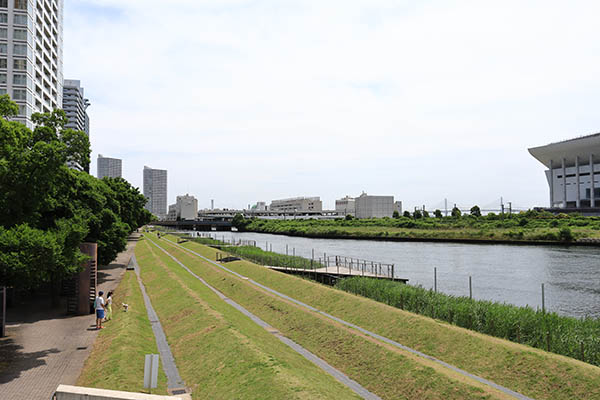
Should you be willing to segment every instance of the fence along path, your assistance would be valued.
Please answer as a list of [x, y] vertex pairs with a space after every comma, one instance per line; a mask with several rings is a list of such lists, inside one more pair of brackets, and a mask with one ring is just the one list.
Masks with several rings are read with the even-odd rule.
[[[216, 294], [219, 298], [250, 318], [253, 322], [262, 327], [277, 338], [282, 342], [307, 359], [364, 399], [369, 400], [382, 400], [379, 396], [369, 391], [357, 382], [353, 380], [323, 360], [290, 339], [284, 336], [276, 329], [246, 309], [242, 306], [226, 296], [215, 288], [210, 285], [202, 278], [193, 272], [180, 261], [159, 245], [153, 240], [147, 237], [152, 244], [163, 252], [200, 282]], [[171, 243], [176, 244], [168, 240], [167, 241]]]
[[[203, 256], [192, 250], [177, 244], [168, 239], [165, 240], [175, 246], [202, 259], [207, 262], [236, 276], [277, 296], [292, 302], [304, 308], [324, 316], [345, 326], [350, 327], [376, 339], [441, 365], [464, 376], [500, 391], [515, 398], [522, 400], [534, 400], [526, 396], [489, 380], [473, 374], [417, 350], [413, 349], [398, 342], [365, 329], [359, 326], [327, 313], [307, 304], [277, 291], [238, 273]], [[170, 258], [175, 258], [169, 254]]]

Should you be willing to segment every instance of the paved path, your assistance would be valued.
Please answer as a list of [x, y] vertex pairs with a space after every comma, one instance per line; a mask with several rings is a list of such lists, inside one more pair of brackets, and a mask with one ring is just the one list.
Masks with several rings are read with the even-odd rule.
[[[48, 300], [44, 299], [30, 304], [22, 305], [8, 309], [7, 338], [0, 338], [0, 400], [48, 400], [59, 383], [74, 385], [80, 374], [84, 363], [90, 353], [97, 334], [94, 315], [76, 316], [65, 316], [65, 306], [55, 309], [49, 307]], [[114, 263], [99, 268], [98, 275], [100, 289], [104, 291], [114, 290], [120, 281], [133, 251], [136, 241], [130, 240], [126, 251], [120, 253]]]

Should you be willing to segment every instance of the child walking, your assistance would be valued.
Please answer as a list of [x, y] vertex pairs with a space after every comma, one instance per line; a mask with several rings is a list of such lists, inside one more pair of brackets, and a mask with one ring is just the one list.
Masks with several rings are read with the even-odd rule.
[[113, 291], [109, 291], [107, 295], [106, 306], [106, 316], [105, 321], [108, 321], [112, 319], [112, 299]]

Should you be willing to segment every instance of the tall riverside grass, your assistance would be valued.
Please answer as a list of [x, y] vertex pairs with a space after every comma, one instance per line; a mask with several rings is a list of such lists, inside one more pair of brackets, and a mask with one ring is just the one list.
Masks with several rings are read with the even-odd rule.
[[298, 256], [292, 256], [280, 254], [278, 253], [265, 251], [257, 247], [251, 246], [233, 246], [225, 248], [225, 250], [230, 253], [251, 261], [264, 265], [304, 269], [314, 269], [324, 267], [320, 264], [315, 260], [311, 265], [311, 260]]
[[472, 300], [467, 297], [456, 297], [396, 282], [358, 277], [353, 277], [338, 281], [336, 287], [342, 290], [369, 298], [405, 310], [448, 322], [461, 327], [567, 356], [600, 366], [600, 320], [589, 318], [579, 319], [561, 316], [557, 314], [533, 310], [529, 307], [520, 307], [507, 304], [476, 300]]

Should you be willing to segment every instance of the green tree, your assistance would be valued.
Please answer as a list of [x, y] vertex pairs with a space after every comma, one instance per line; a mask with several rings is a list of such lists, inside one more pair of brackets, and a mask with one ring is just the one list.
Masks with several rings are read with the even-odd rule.
[[113, 192], [119, 205], [118, 214], [122, 222], [128, 224], [129, 228], [129, 233], [140, 227], [149, 223], [153, 217], [151, 213], [144, 208], [147, 201], [146, 197], [140, 193], [138, 188], [133, 187], [129, 182], [122, 178], [114, 178], [104, 177], [103, 181]]
[[435, 219], [436, 218], [441, 219], [443, 216], [441, 210], [437, 209], [434, 212]]
[[399, 214], [398, 210], [394, 210], [392, 216], [392, 218], [397, 219], [401, 218], [400, 217], [400, 212]]
[[6, 119], [13, 117], [18, 115], [19, 109], [18, 105], [15, 102], [11, 101], [9, 94], [5, 94], [0, 96], [0, 116]]
[[470, 210], [470, 215], [477, 217], [481, 217], [481, 211], [479, 207], [480, 206], [474, 205]]
[[424, 218], [429, 218], [430, 216], [428, 211], [424, 210], [422, 212]]
[[404, 211], [403, 214], [403, 216], [407, 218], [411, 218], [411, 215], [409, 211]]
[[414, 219], [418, 219], [422, 218], [422, 214], [420, 210], [418, 210], [418, 209], [414, 211], [413, 216]]
[[237, 229], [240, 231], [243, 231], [248, 222], [241, 213], [237, 213], [234, 217], [232, 221], [232, 225]]
[[457, 208], [459, 207], [454, 206], [451, 212], [452, 217], [458, 218], [461, 217], [462, 213], [461, 213], [460, 209]]

